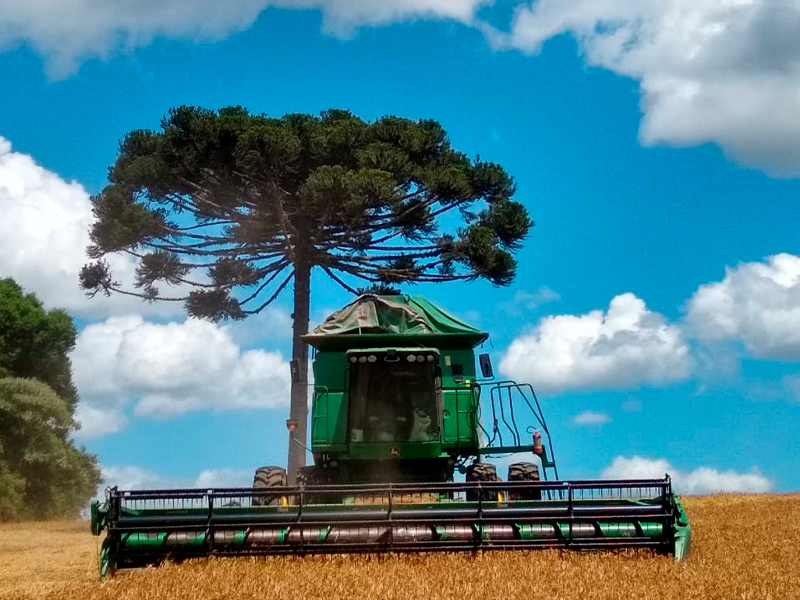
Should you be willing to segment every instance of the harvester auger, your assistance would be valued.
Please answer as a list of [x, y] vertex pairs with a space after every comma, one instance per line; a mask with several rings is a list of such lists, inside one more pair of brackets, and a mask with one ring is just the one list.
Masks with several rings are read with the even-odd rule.
[[[481, 377], [476, 376], [475, 348], [489, 337], [420, 297], [365, 295], [331, 316], [304, 339], [314, 349], [314, 383], [311, 430], [314, 465], [301, 469], [295, 486], [288, 486], [284, 468], [260, 467], [250, 488], [131, 491], [109, 489], [104, 503], [92, 506], [92, 532], [108, 531], [101, 550], [101, 573], [160, 561], [207, 555], [233, 555], [544, 548], [602, 549], [647, 548], [682, 559], [688, 552], [691, 532], [682, 504], [672, 491], [670, 479], [559, 481], [548, 427], [532, 386], [508, 381], [494, 381], [488, 354], [478, 355]], [[508, 479], [502, 482], [488, 456], [529, 453], [529, 459], [508, 465]], [[457, 482], [455, 472], [466, 476]]]

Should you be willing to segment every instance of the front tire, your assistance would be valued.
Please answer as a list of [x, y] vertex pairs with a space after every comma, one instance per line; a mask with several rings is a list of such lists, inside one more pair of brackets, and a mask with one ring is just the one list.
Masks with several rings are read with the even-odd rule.
[[[467, 482], [496, 482], [501, 480], [497, 474], [495, 465], [488, 463], [476, 463], [467, 468], [466, 479]], [[469, 490], [467, 493], [467, 500], [471, 501], [475, 501], [479, 499], [485, 501], [498, 500], [498, 490]]]
[[[253, 485], [254, 491], [258, 492], [272, 489], [278, 487], [286, 487], [288, 482], [286, 471], [282, 467], [274, 466], [261, 467], [255, 471]], [[282, 502], [282, 498], [276, 495], [258, 494], [253, 496], [253, 506], [269, 506], [280, 505]]]
[[[539, 468], [537, 464], [526, 462], [514, 463], [509, 466], [508, 477], [508, 481], [521, 481], [536, 482], [540, 481], [540, 477]], [[510, 500], [541, 500], [541, 489], [515, 490], [511, 489], [508, 494]]]

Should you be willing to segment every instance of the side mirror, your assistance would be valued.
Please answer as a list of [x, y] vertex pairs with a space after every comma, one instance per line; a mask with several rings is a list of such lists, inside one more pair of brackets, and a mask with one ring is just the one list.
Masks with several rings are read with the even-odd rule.
[[493, 378], [493, 370], [491, 361], [489, 353], [483, 353], [479, 355], [479, 362], [481, 371], [483, 378], [488, 379]]

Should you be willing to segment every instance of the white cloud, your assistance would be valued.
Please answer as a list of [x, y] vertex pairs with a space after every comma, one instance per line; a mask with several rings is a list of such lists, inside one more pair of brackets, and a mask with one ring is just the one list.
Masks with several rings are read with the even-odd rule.
[[517, 5], [508, 34], [476, 19], [477, 11], [492, 0], [233, 0], [223, 3], [212, 0], [199, 0], [189, 3], [178, 0], [129, 0], [113, 3], [96, 0], [8, 0], [0, 5], [0, 49], [27, 43], [44, 58], [49, 76], [62, 78], [74, 72], [82, 61], [91, 58], [105, 59], [147, 45], [156, 38], [214, 42], [250, 27], [267, 7], [321, 11], [325, 33], [347, 38], [362, 26], [377, 26], [417, 19], [444, 19], [479, 27], [494, 46], [538, 53], [545, 41], [562, 34], [574, 35], [588, 63], [639, 81], [642, 95], [641, 142], [647, 145], [666, 144], [681, 147], [713, 142], [738, 161], [780, 176], [800, 176], [800, 121], [796, 117], [800, 97], [800, 4], [791, 0], [539, 0]]
[[[279, 354], [260, 351], [241, 352], [238, 345], [251, 345], [267, 331], [272, 338], [289, 336], [291, 321], [285, 310], [270, 307], [260, 315], [226, 328], [194, 320], [160, 325], [145, 323], [141, 316], [123, 316], [86, 327], [79, 336], [73, 358], [75, 377], [82, 399], [75, 414], [81, 426], [75, 437], [85, 439], [117, 432], [126, 425], [124, 405], [134, 399], [137, 414], [172, 414], [214, 407], [274, 406], [281, 403], [277, 396], [284, 391], [289, 369]], [[169, 302], [149, 303], [121, 295], [86, 297], [78, 283], [78, 272], [88, 259], [85, 253], [89, 242], [88, 231], [93, 219], [89, 195], [79, 183], [66, 181], [35, 163], [30, 156], [12, 151], [10, 143], [0, 137], [0, 263], [0, 275], [13, 277], [29, 292], [34, 292], [48, 308], [60, 307], [77, 316], [94, 317], [135, 313], [164, 316], [185, 313], [182, 304]], [[135, 264], [131, 257], [108, 256], [116, 280], [132, 282]]]
[[600, 426], [608, 423], [612, 420], [609, 415], [605, 413], [588, 410], [580, 413], [573, 418], [572, 422], [574, 426]]
[[324, 20], [323, 25], [326, 31], [335, 35], [344, 36], [351, 34], [354, 28], [363, 25], [381, 25], [421, 18], [432, 19], [447, 19], [465, 23], [471, 23], [476, 12], [482, 5], [490, 4], [492, 0], [387, 0], [379, 2], [372, 0], [279, 0], [274, 4], [286, 8], [299, 8], [312, 7], [322, 9]]
[[800, 3], [788, 0], [574, 0], [538, 0], [516, 9], [510, 32], [504, 34], [486, 25], [481, 26], [496, 47], [515, 48], [532, 53], [538, 52], [545, 41], [566, 32], [575, 36], [588, 63], [640, 81], [643, 117], [639, 134], [642, 143], [687, 146], [713, 142], [742, 163], [782, 176], [800, 176], [800, 121], [797, 117], [800, 92]]
[[559, 300], [561, 297], [558, 293], [546, 286], [541, 286], [533, 292], [529, 292], [525, 290], [517, 290], [509, 301], [504, 302], [500, 304], [500, 308], [514, 315], [519, 314], [523, 314], [528, 311], [533, 311], [547, 303]]
[[217, 469], [207, 469], [202, 471], [194, 481], [192, 487], [199, 488], [247, 487], [252, 486], [254, 470], [223, 468]]
[[[707, 390], [733, 384], [741, 378], [741, 350], [728, 342], [704, 340], [702, 344], [693, 344], [694, 373], [698, 382], [697, 393], [703, 393]], [[687, 327], [686, 332], [691, 335], [691, 328]]]
[[191, 318], [184, 321], [159, 324], [147, 322], [140, 316], [111, 317], [104, 322], [89, 325], [81, 331], [71, 357], [74, 368], [74, 378], [81, 397], [81, 405], [78, 415], [83, 427], [83, 435], [88, 437], [112, 431], [115, 427], [99, 417], [117, 414], [124, 404], [133, 402], [136, 415], [164, 417], [200, 410], [221, 410], [282, 407], [288, 403], [290, 380], [288, 364], [279, 353], [260, 350], [241, 351], [226, 327], [205, 321]]
[[360, 25], [380, 25], [415, 18], [434, 18], [470, 22], [478, 8], [486, 0], [397, 0], [381, 2], [370, 0], [231, 0], [224, 2], [213, 0], [196, 0], [189, 2], [178, 0], [127, 0], [123, 2], [108, 2], [104, 0], [7, 0], [0, 5], [0, 48], [27, 42], [45, 59], [50, 77], [64, 77], [74, 72], [82, 61], [89, 58], [106, 59], [116, 53], [147, 45], [156, 37], [195, 41], [215, 41], [251, 27], [262, 11], [269, 7], [293, 9], [320, 9], [323, 14], [323, 30], [340, 37], [350, 35]]
[[[145, 303], [138, 299], [117, 295], [108, 298], [101, 295], [89, 300], [79, 286], [78, 274], [82, 266], [87, 263], [86, 248], [89, 244], [89, 228], [94, 219], [89, 194], [79, 183], [65, 181], [56, 174], [40, 166], [28, 155], [12, 151], [11, 143], [0, 137], [0, 250], [0, 275], [12, 277], [29, 292], [34, 292], [48, 308], [64, 308], [74, 315], [95, 316], [135, 312], [150, 314], [178, 314], [184, 311], [182, 303], [167, 302]], [[131, 257], [110, 254], [108, 260], [116, 280], [133, 282], [135, 263]]]
[[648, 478], [662, 478], [666, 473], [670, 475], [676, 491], [687, 494], [703, 494], [723, 492], [736, 492], [763, 493], [772, 491], [774, 486], [772, 481], [765, 477], [755, 468], [745, 474], [731, 470], [721, 471], [707, 467], [699, 467], [689, 472], [676, 469], [665, 459], [650, 459], [638, 456], [628, 457], [618, 456], [613, 461], [611, 465], [602, 471], [601, 477], [605, 479]]
[[683, 380], [689, 376], [691, 368], [689, 349], [678, 327], [667, 323], [663, 316], [648, 310], [642, 300], [629, 292], [613, 298], [607, 311], [596, 310], [584, 315], [557, 315], [543, 318], [535, 328], [515, 339], [501, 360], [500, 370], [517, 381], [530, 381], [541, 392], [555, 393], [570, 389], [607, 388], [623, 389], [645, 384], [659, 385]]
[[94, 406], [87, 404], [82, 400], [77, 405], [75, 417], [81, 428], [74, 434], [77, 439], [82, 440], [105, 436], [120, 431], [126, 426], [128, 421], [122, 410], [118, 407], [107, 408]]
[[152, 471], [136, 466], [126, 465], [128, 466], [101, 466], [101, 472], [103, 480], [101, 484], [101, 489], [117, 486], [121, 490], [143, 489], [155, 489], [172, 487], [170, 481], [162, 477], [158, 474]]
[[694, 335], [705, 342], [711, 343], [729, 340], [740, 340], [751, 354], [757, 357], [784, 360], [800, 360], [800, 256], [788, 254], [779, 254], [767, 258], [764, 262], [743, 263], [734, 268], [727, 269], [723, 280], [700, 286], [687, 304], [686, 324]]
[[225, 468], [206, 469], [200, 472], [195, 478], [187, 477], [167, 477], [149, 469], [134, 465], [110, 466], [102, 465], [101, 469], [102, 481], [96, 492], [95, 497], [104, 498], [104, 490], [108, 487], [117, 487], [121, 490], [142, 490], [191, 488], [204, 489], [238, 487], [251, 487], [253, 480], [253, 470], [247, 469]]

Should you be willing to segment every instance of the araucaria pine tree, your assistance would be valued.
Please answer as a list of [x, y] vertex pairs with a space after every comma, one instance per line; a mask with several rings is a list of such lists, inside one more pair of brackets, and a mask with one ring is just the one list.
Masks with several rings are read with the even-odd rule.
[[[160, 131], [132, 130], [121, 142], [118, 158], [109, 170], [109, 184], [93, 201], [96, 220], [91, 229], [90, 263], [81, 270], [81, 285], [91, 293], [125, 293], [151, 300], [183, 301], [190, 315], [211, 319], [240, 319], [263, 310], [293, 281], [294, 299], [293, 344], [294, 375], [291, 396], [291, 418], [297, 421], [296, 437], [306, 439], [307, 401], [307, 349], [300, 336], [308, 332], [311, 272], [315, 267], [352, 293], [359, 286], [483, 279], [505, 286], [514, 278], [516, 266], [514, 255], [533, 224], [524, 206], [513, 200], [514, 182], [500, 165], [471, 158], [452, 148], [443, 127], [434, 120], [412, 120], [389, 116], [368, 123], [344, 110], [328, 110], [319, 115], [291, 114], [278, 118], [251, 114], [238, 106], [215, 111], [178, 106], [162, 122]], [[103, 255], [122, 251], [139, 259], [135, 282], [126, 287], [115, 280]], [[306, 459], [301, 446], [290, 443], [289, 474], [291, 479]], [[158, 285], [165, 282], [188, 292], [171, 296], [163, 295]]]

